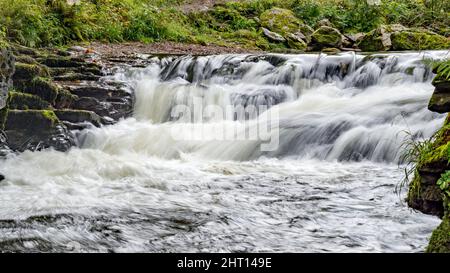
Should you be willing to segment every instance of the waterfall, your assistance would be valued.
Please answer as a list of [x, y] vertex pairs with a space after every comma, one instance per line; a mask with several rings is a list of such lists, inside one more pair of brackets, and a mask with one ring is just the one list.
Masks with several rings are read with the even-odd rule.
[[[133, 83], [136, 100], [134, 118], [124, 121], [113, 127], [106, 127], [86, 132], [82, 137], [84, 147], [107, 149], [115, 152], [130, 150], [140, 153], [168, 158], [178, 158], [184, 154], [209, 159], [246, 161], [264, 157], [350, 161], [400, 162], [399, 148], [407, 135], [428, 138], [442, 124], [443, 116], [428, 111], [426, 106], [433, 89], [431, 82], [434, 73], [423, 63], [423, 59], [440, 59], [448, 57], [444, 50], [418, 53], [400, 53], [365, 55], [350, 53], [329, 56], [324, 54], [284, 55], [275, 54], [257, 55], [184, 56], [180, 57], [153, 58], [146, 69], [131, 73], [115, 75], [115, 77]], [[249, 131], [262, 127], [263, 123], [269, 123], [266, 138], [248, 138]], [[212, 106], [216, 107], [215, 115], [194, 115]], [[264, 150], [261, 145], [275, 138], [276, 142], [272, 149]], [[235, 138], [217, 138], [217, 132], [225, 134], [231, 131]], [[175, 115], [174, 111], [182, 104], [189, 112]], [[242, 110], [228, 114], [229, 108]]]
[[397, 166], [401, 158], [399, 151], [407, 132], [418, 138], [430, 137], [442, 124], [444, 116], [428, 111], [427, 104], [433, 90], [431, 83], [434, 74], [421, 62], [425, 58], [448, 58], [447, 52], [431, 52], [364, 55], [349, 53], [331, 56], [314, 54], [296, 55], [241, 55], [149, 57], [147, 68], [118, 67], [116, 73], [102, 80], [124, 82], [132, 89], [135, 99], [134, 115], [113, 125], [83, 130], [77, 134], [80, 145], [64, 153], [53, 150], [12, 154], [0, 161], [0, 173], [6, 177], [0, 184], [0, 230], [0, 243], [4, 250], [31, 252], [45, 251], [156, 252], [265, 252], [269, 251], [282, 252], [415, 252], [423, 250], [432, 231], [440, 223], [438, 218], [409, 211], [394, 192], [404, 173]]

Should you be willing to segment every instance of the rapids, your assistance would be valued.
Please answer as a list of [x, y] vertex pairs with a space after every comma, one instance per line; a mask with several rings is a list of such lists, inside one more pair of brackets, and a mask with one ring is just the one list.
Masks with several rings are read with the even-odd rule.
[[0, 251], [157, 251], [202, 251], [383, 252], [421, 252], [439, 219], [412, 211], [403, 203], [404, 193], [399, 196], [395, 191], [403, 176], [401, 146], [407, 137], [428, 138], [442, 125], [445, 116], [427, 111], [427, 104], [433, 90], [431, 83], [434, 74], [421, 62], [424, 58], [440, 59], [449, 57], [446, 51], [361, 55], [349, 53], [331, 56], [313, 54], [297, 55], [241, 55], [148, 57], [149, 65], [145, 68], [117, 67], [112, 75], [102, 79], [127, 83], [135, 97], [135, 115], [114, 125], [77, 132], [79, 146], [66, 153], [51, 150], [13, 154], [0, 161], [0, 171], [6, 178], [0, 185]]

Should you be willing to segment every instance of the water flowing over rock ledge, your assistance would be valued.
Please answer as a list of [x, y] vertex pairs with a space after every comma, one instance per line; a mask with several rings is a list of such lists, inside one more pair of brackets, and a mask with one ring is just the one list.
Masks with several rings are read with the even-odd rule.
[[[287, 158], [323, 160], [326, 164], [335, 161], [399, 162], [399, 157], [396, 149], [399, 145], [395, 136], [405, 127], [399, 117], [400, 112], [407, 124], [412, 124], [412, 134], [428, 136], [440, 125], [442, 115], [425, 110], [431, 90], [429, 83], [434, 74], [421, 61], [424, 56], [439, 59], [446, 55], [440, 52], [377, 54], [367, 56], [350, 53], [334, 55], [311, 55], [251, 54], [207, 56], [130, 56], [126, 58], [103, 58], [73, 47], [70, 52], [54, 50], [36, 50], [13, 45], [12, 49], [16, 57], [16, 70], [14, 74], [13, 90], [9, 92], [7, 117], [5, 127], [10, 148], [16, 151], [39, 150], [50, 147], [64, 152], [77, 143], [77, 135], [82, 129], [90, 128], [85, 147], [102, 151], [98, 155], [125, 161], [110, 161], [100, 168], [90, 168], [85, 149], [73, 149], [66, 153], [42, 152], [48, 156], [71, 162], [73, 156], [80, 156], [84, 169], [96, 178], [103, 177], [115, 179], [117, 170], [123, 175], [144, 173], [143, 182], [152, 176], [148, 168], [147, 158], [140, 156], [150, 155], [165, 159], [180, 159], [187, 153], [205, 158], [247, 161], [264, 156], [278, 159]], [[166, 127], [173, 125], [177, 129], [177, 120], [168, 115], [176, 103], [189, 101], [196, 95], [222, 105], [265, 105], [271, 108], [281, 106], [281, 144], [278, 150], [264, 154], [259, 153], [257, 148], [260, 143], [229, 143], [223, 147], [214, 142], [205, 141], [196, 146], [188, 142], [172, 143]], [[125, 163], [129, 158], [120, 154], [136, 151], [139, 170]], [[362, 239], [335, 236], [333, 237], [366, 249]], [[366, 213], [372, 209], [370, 201], [360, 199], [357, 207]], [[106, 127], [131, 114], [134, 105], [135, 118]], [[290, 220], [289, 228], [298, 221], [300, 229], [304, 230], [301, 216]], [[305, 193], [319, 194], [321, 189], [307, 185]], [[350, 168], [336, 180], [345, 181], [351, 172]], [[180, 170], [162, 171], [166, 175], [181, 174]], [[366, 171], [356, 178], [360, 183], [370, 172]], [[232, 176], [233, 170], [223, 169], [221, 175]], [[40, 160], [38, 153], [23, 153], [27, 156]], [[233, 117], [231, 121], [244, 121], [246, 117]], [[386, 187], [373, 182], [373, 189]], [[348, 191], [339, 189], [336, 198]], [[130, 86], [124, 83], [123, 78], [136, 85]], [[56, 215], [55, 219], [66, 219], [65, 215]], [[273, 181], [268, 179], [268, 188], [274, 186]], [[95, 157], [96, 164], [105, 160]], [[297, 200], [298, 196], [291, 196], [288, 200]], [[446, 238], [439, 234], [435, 240]], [[25, 221], [35, 222], [32, 216]], [[134, 71], [130, 66], [140, 67]], [[302, 172], [294, 181], [302, 177]], [[93, 126], [103, 127], [96, 130]], [[314, 227], [312, 233], [318, 233]]]

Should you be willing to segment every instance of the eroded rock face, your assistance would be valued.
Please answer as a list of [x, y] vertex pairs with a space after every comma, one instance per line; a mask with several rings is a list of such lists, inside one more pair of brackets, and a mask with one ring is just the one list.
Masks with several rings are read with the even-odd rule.
[[[12, 151], [37, 150], [51, 147], [60, 151], [65, 151], [77, 143], [71, 130], [81, 130], [93, 126], [100, 126], [113, 123], [131, 114], [133, 105], [133, 98], [123, 85], [98, 80], [103, 76], [102, 67], [96, 63], [88, 61], [83, 55], [72, 56], [69, 52], [58, 50], [49, 50], [33, 49], [17, 45], [11, 45], [12, 53], [21, 61], [16, 63], [16, 68], [9, 77], [12, 81], [14, 91], [9, 90], [8, 111], [2, 110], [6, 113], [3, 117], [6, 135], [0, 135], [0, 139], [6, 140]], [[8, 95], [8, 90], [3, 91]]]

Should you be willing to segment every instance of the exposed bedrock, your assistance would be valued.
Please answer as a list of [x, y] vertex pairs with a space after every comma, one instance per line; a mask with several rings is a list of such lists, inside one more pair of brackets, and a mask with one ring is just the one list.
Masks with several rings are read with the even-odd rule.
[[[37, 150], [51, 147], [60, 151], [65, 151], [77, 143], [73, 131], [80, 130], [93, 126], [112, 124], [122, 118], [129, 116], [132, 112], [133, 96], [125, 87], [115, 83], [102, 80], [106, 73], [103, 64], [97, 63], [82, 53], [77, 54], [59, 50], [38, 50], [16, 45], [8, 45], [9, 50], [2, 49], [0, 57], [1, 77], [0, 92], [4, 107], [0, 110], [1, 126], [5, 133], [1, 133], [1, 139], [14, 151]], [[14, 58], [18, 61], [13, 65]]]

